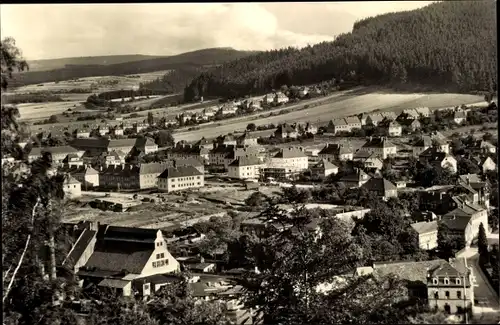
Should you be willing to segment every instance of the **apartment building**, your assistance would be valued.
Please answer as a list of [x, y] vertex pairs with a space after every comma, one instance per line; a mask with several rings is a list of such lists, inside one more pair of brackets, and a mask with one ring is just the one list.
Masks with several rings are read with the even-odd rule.
[[431, 221], [424, 221], [411, 224], [411, 226], [415, 231], [418, 235], [418, 243], [420, 248], [424, 250], [432, 250], [437, 248], [438, 244], [437, 240], [438, 234], [438, 225], [436, 220]]
[[264, 164], [260, 159], [255, 156], [244, 156], [236, 159], [231, 163], [229, 164], [228, 169], [228, 177], [232, 178], [243, 179], [260, 179], [260, 170], [263, 168]]
[[346, 161], [353, 160], [354, 154], [352, 147], [349, 143], [337, 143], [333, 144], [327, 144], [322, 150], [318, 152], [318, 159], [326, 159], [332, 162], [339, 160], [342, 161]]
[[396, 155], [397, 151], [397, 147], [389, 141], [384, 137], [379, 137], [375, 138], [371, 136], [368, 140], [359, 150], [371, 153], [375, 153], [380, 155], [384, 160], [389, 157]]
[[158, 188], [160, 191], [171, 192], [199, 188], [204, 186], [204, 174], [199, 172], [195, 167], [189, 166], [184, 166], [186, 167], [167, 168], [162, 174], [158, 176]]

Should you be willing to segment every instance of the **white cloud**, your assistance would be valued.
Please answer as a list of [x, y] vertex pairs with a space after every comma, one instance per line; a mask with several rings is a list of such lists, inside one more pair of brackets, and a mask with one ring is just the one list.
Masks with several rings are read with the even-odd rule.
[[[377, 2], [375, 7], [373, 3], [244, 3], [222, 4], [213, 3], [201, 4], [123, 4], [119, 5], [101, 4], [27, 5], [1, 5], [1, 17], [2, 37], [14, 36], [27, 59], [124, 54], [146, 54], [169, 55], [209, 47], [231, 47], [244, 50], [263, 50], [288, 46], [303, 46], [333, 39], [334, 35], [350, 30], [354, 21], [360, 17], [389, 11], [413, 9], [418, 5], [413, 2], [403, 1], [397, 5]], [[421, 6], [427, 3], [420, 2]]]

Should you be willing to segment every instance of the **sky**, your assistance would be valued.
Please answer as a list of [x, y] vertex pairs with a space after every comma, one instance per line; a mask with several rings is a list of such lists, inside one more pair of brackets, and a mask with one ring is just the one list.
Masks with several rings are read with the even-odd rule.
[[374, 2], [264, 3], [223, 3], [113, 4], [12, 4], [0, 5], [1, 39], [9, 36], [14, 37], [17, 45], [22, 51], [24, 58], [29, 60], [106, 55], [141, 54], [150, 55], [172, 55], [205, 48], [222, 47], [230, 47], [240, 50], [267, 50], [290, 46], [301, 47], [325, 41], [333, 40], [336, 35], [351, 31], [354, 22], [360, 19], [385, 13], [417, 9], [432, 3], [432, 1], [372, 1]]

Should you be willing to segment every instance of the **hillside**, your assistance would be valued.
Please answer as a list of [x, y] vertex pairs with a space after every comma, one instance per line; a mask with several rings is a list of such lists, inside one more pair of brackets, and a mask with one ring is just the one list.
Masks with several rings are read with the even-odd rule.
[[200, 68], [206, 65], [219, 65], [225, 62], [247, 56], [255, 52], [236, 51], [238, 50], [223, 48], [214, 48], [190, 52], [185, 53], [173, 56], [149, 59], [145, 60], [106, 65], [89, 64], [85, 65], [74, 65], [63, 68], [46, 71], [31, 71], [24, 73], [15, 74], [12, 87], [73, 79], [97, 76], [112, 76], [145, 73], [163, 70], [186, 69]]
[[[199, 74], [186, 89], [185, 94], [187, 101], [202, 96], [237, 96], [262, 93], [284, 85], [301, 85], [343, 79], [366, 85], [415, 86], [425, 86], [433, 90], [462, 92], [483, 91], [497, 88], [496, 73], [497, 69], [496, 34], [496, 3], [489, 1], [448, 1], [432, 4], [419, 10], [387, 14], [362, 20], [354, 24], [353, 32], [338, 36], [335, 41], [322, 43], [299, 50], [291, 48], [261, 53], [237, 60]], [[162, 82], [176, 82], [167, 76]]]
[[40, 71], [44, 71], [64, 68], [68, 65], [108, 65], [124, 63], [129, 62], [140, 61], [152, 59], [166, 57], [164, 56], [136, 55], [114, 55], [112, 56], [104, 56], [82, 57], [62, 58], [54, 59], [34, 60], [28, 61], [29, 66], [31, 72]]

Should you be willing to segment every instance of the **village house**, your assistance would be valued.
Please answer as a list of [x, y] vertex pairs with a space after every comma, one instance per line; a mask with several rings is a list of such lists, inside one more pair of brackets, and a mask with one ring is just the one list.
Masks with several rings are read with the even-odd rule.
[[419, 155], [419, 161], [423, 164], [428, 163], [435, 167], [439, 168], [448, 169], [453, 173], [457, 173], [457, 163], [456, 159], [452, 156], [444, 152], [438, 151], [440, 150], [434, 147], [430, 147]]
[[122, 126], [118, 125], [115, 126], [111, 129], [111, 133], [116, 136], [123, 136], [124, 134], [124, 130]]
[[81, 183], [69, 174], [66, 174], [63, 181], [63, 189], [65, 196], [71, 199], [81, 197], [82, 193], [81, 192]]
[[376, 126], [380, 125], [378, 124], [385, 118], [379, 113], [371, 113], [366, 116], [366, 125]]
[[456, 111], [458, 112], [454, 112], [453, 118], [453, 122], [456, 124], [460, 125], [463, 124], [466, 120], [467, 116], [466, 112], [462, 111]]
[[353, 160], [354, 154], [352, 147], [349, 143], [338, 143], [332, 144], [328, 143], [318, 154], [318, 159], [326, 159], [332, 162], [339, 160], [342, 161], [346, 161]]
[[482, 140], [478, 140], [476, 141], [475, 141], [472, 148], [471, 148], [475, 153], [492, 154], [496, 154], [496, 146], [491, 143], [492, 142]]
[[364, 151], [357, 151], [354, 156], [353, 161], [357, 161], [362, 163], [364, 168], [368, 170], [375, 171], [380, 171], [383, 167], [383, 159], [381, 159], [380, 154], [376, 153], [372, 153]]
[[388, 136], [395, 137], [400, 137], [402, 134], [402, 127], [398, 122], [394, 121], [393, 121], [388, 124], [387, 132]]
[[466, 260], [462, 260], [454, 259], [449, 262], [439, 259], [440, 260], [422, 261], [386, 262], [374, 263], [372, 268], [374, 276], [379, 277], [385, 277], [389, 275], [395, 275], [400, 279], [404, 281], [408, 290], [408, 298], [419, 298], [426, 302], [431, 310], [440, 310], [449, 313], [461, 313], [466, 309], [471, 309], [474, 299], [472, 271], [468, 266]]
[[208, 107], [203, 110], [202, 114], [207, 118], [211, 118], [215, 116], [218, 110], [218, 108], [214, 106], [212, 107]]
[[397, 118], [396, 114], [394, 112], [390, 111], [385, 111], [380, 113], [384, 119], [391, 121], [395, 121]]
[[223, 116], [232, 114], [236, 114], [238, 107], [233, 103], [235, 102], [231, 102], [225, 104], [220, 107], [219, 113]]
[[87, 128], [79, 128], [75, 130], [76, 139], [77, 138], [89, 138], [90, 136], [90, 130]]
[[258, 146], [258, 137], [254, 135], [253, 135], [249, 132], [245, 131], [241, 136], [236, 139], [237, 141], [236, 145], [237, 144], [239, 146]]
[[473, 240], [478, 236], [480, 223], [482, 223], [487, 235], [489, 232], [487, 210], [479, 205], [464, 202], [453, 210], [442, 216], [442, 221], [452, 232], [462, 236], [465, 239], [466, 245], [470, 246]]
[[71, 146], [79, 150], [87, 152], [91, 156], [96, 156], [104, 152], [121, 151], [127, 154], [131, 152], [134, 147], [138, 150], [146, 154], [158, 151], [158, 146], [149, 138], [140, 137], [138, 138], [116, 139], [99, 138], [99, 139], [92, 138], [86, 139], [74, 139]]
[[228, 177], [232, 178], [241, 179], [260, 179], [260, 171], [262, 167], [263, 169], [264, 163], [260, 159], [255, 156], [243, 156], [245, 157], [240, 157], [236, 159], [228, 165]]
[[65, 158], [69, 155], [76, 155], [79, 157], [83, 156], [84, 151], [80, 150], [71, 146], [59, 146], [55, 147], [47, 147], [43, 148], [37, 147], [33, 147], [30, 152], [28, 156], [29, 163], [41, 157], [43, 152], [48, 152], [51, 154], [53, 163], [58, 164], [62, 164]]
[[99, 125], [97, 129], [97, 130], [99, 134], [99, 135], [103, 136], [109, 133], [109, 127], [106, 125]]
[[209, 154], [210, 150], [209, 148], [194, 146], [189, 144], [185, 141], [179, 141], [173, 148], [167, 149], [167, 158], [170, 159], [187, 159], [187, 158], [207, 160], [209, 159]]
[[272, 93], [268, 93], [270, 94], [267, 94], [263, 97], [262, 102], [263, 104], [268, 105], [272, 105], [274, 103], [274, 99], [275, 95]]
[[137, 134], [140, 133], [140, 132], [148, 127], [148, 125], [144, 123], [134, 123], [132, 128], [133, 132]]
[[222, 135], [218, 137], [217, 138], [215, 141], [215, 146], [236, 146], [238, 143], [237, 139], [234, 135], [230, 134], [226, 134], [228, 135]]
[[496, 170], [497, 167], [496, 164], [492, 158], [487, 156], [486, 157], [482, 156], [484, 157], [473, 157], [473, 161], [475, 161], [478, 165], [483, 173], [487, 173], [488, 171], [492, 171]]
[[150, 277], [157, 275], [175, 274], [180, 271], [180, 264], [170, 253], [167, 248], [167, 242], [164, 237], [161, 230], [110, 226], [106, 225], [99, 225], [96, 237], [94, 251], [84, 266], [78, 270], [78, 277], [83, 280], [84, 288], [93, 283], [99, 287], [106, 287], [116, 289], [122, 296], [132, 296], [136, 294], [147, 296], [152, 293], [151, 283]]
[[318, 130], [319, 129], [315, 126], [308, 122], [307, 122], [305, 127], [304, 129], [304, 133], [307, 134], [317, 134]]
[[276, 105], [280, 105], [285, 104], [289, 102], [289, 98], [284, 94], [281, 92], [277, 92], [274, 97], [273, 102]]
[[394, 198], [398, 196], [397, 187], [392, 183], [384, 178], [378, 177], [371, 177], [368, 181], [361, 185], [361, 188], [364, 188], [370, 192], [374, 193], [375, 195], [384, 199]]
[[162, 174], [158, 176], [158, 190], [170, 193], [170, 192], [186, 190], [187, 189], [193, 189], [200, 188], [204, 186], [204, 174], [195, 168], [191, 166], [186, 166], [182, 167], [172, 168], [167, 168]]
[[318, 163], [314, 164], [310, 169], [312, 178], [318, 180], [324, 179], [330, 175], [332, 174], [334, 175], [338, 173], [339, 168], [335, 165], [326, 159], [321, 159]]
[[407, 118], [410, 119], [419, 119], [420, 115], [421, 114], [414, 109], [405, 109], [401, 114]]
[[307, 87], [301, 87], [298, 92], [298, 96], [301, 98], [305, 97], [309, 92], [309, 88]]
[[289, 148], [280, 149], [280, 151], [270, 158], [268, 162], [266, 167], [262, 171], [263, 177], [266, 178], [282, 179], [282, 180], [294, 178], [296, 177], [304, 171], [308, 169], [308, 158], [302, 150], [295, 148], [291, 147]]
[[361, 122], [357, 116], [351, 116], [345, 118], [345, 121], [349, 130], [349, 132], [351, 132], [356, 129], [361, 129], [362, 127], [362, 126]]
[[208, 157], [208, 164], [212, 167], [218, 167], [222, 168], [227, 169], [228, 165], [236, 158], [234, 154], [235, 149], [235, 145], [217, 145], [216, 147], [209, 151]]
[[425, 221], [413, 223], [412, 222], [411, 226], [415, 231], [418, 235], [418, 243], [420, 248], [424, 250], [432, 250], [437, 248], [438, 244], [437, 239], [438, 229], [437, 220], [431, 221]]
[[63, 168], [61, 172], [69, 174], [81, 183], [81, 187], [85, 190], [100, 186], [99, 185], [99, 172], [95, 169], [89, 166], [68, 166]]
[[330, 123], [327, 127], [327, 129], [324, 134], [324, 135], [329, 136], [335, 136], [337, 133], [342, 132], [350, 132], [351, 130], [348, 124], [344, 118], [341, 118], [330, 121]]
[[66, 155], [66, 158], [63, 159], [62, 164], [65, 166], [83, 166], [83, 161], [82, 157], [75, 153], [74, 153]]
[[427, 118], [431, 116], [431, 113], [429, 108], [427, 107], [417, 107], [416, 109], [415, 107], [415, 111], [418, 115], [417, 119], [418, 118], [421, 116]]
[[414, 157], [419, 157], [423, 152], [432, 147], [432, 140], [430, 136], [424, 135], [419, 138], [412, 146], [413, 154]]
[[403, 128], [403, 126], [407, 128], [410, 132], [415, 132], [420, 129], [421, 129], [421, 124], [419, 120], [417, 119], [397, 119], [397, 121]]
[[397, 151], [397, 147], [389, 141], [384, 137], [377, 138], [371, 137], [368, 140], [359, 150], [362, 151], [379, 154], [384, 160], [388, 157], [396, 155]]
[[277, 130], [276, 128], [275, 135], [276, 137], [284, 139], [289, 138], [297, 138], [299, 134], [298, 133], [297, 126], [295, 125], [291, 125], [287, 123], [283, 123], [283, 124], [278, 125]]
[[355, 168], [352, 172], [348, 174], [343, 176], [340, 180], [346, 187], [347, 188], [358, 188], [364, 185], [371, 177], [367, 174], [361, 169], [357, 168]]
[[116, 165], [120, 165], [125, 163], [126, 154], [123, 152], [114, 150], [110, 152], [104, 152], [100, 155], [97, 157], [98, 165], [107, 167], [108, 166]]
[[474, 174], [467, 174], [465, 175], [460, 175], [458, 180], [458, 184], [460, 189], [467, 189], [471, 202], [475, 204], [481, 205], [489, 209], [490, 205], [489, 203], [490, 195], [490, 190], [491, 186], [489, 181], [481, 179], [480, 175]]

